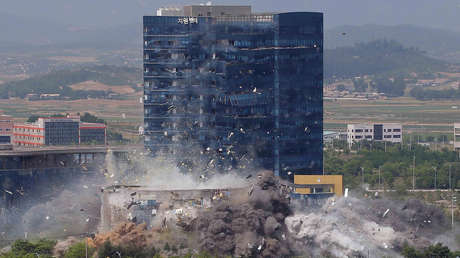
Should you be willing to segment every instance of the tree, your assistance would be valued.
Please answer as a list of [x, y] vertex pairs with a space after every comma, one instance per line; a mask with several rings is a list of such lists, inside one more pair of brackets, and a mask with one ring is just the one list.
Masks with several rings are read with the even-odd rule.
[[37, 121], [39, 117], [38, 115], [32, 115], [28, 118], [27, 122], [29, 123], [33, 123]]
[[105, 125], [106, 121], [105, 120], [98, 118], [98, 117], [87, 112], [85, 112], [83, 116], [80, 117], [80, 119], [82, 122], [93, 123], [104, 123]]
[[7, 258], [33, 258], [38, 256], [45, 258], [51, 258], [53, 253], [54, 246], [56, 245], [56, 241], [43, 239], [41, 239], [36, 242], [30, 242], [26, 240], [18, 240], [14, 242], [12, 246], [11, 251], [1, 256]]
[[[84, 242], [80, 242], [73, 245], [65, 252], [64, 257], [65, 258], [78, 258], [85, 257], [86, 251], [86, 245]], [[91, 257], [95, 250], [93, 248], [89, 247], [88, 248], [88, 256]]]
[[359, 79], [354, 79], [353, 82], [355, 91], [360, 92], [365, 92], [367, 90], [368, 86], [367, 82], [365, 82], [365, 80], [361, 78], [357, 78]]
[[392, 79], [391, 79], [384, 77], [379, 77], [381, 76], [374, 78], [373, 83], [372, 81], [373, 88], [375, 88], [379, 93], [383, 93], [389, 96], [397, 97], [402, 96], [404, 95], [406, 87], [406, 84], [403, 78], [399, 77]]

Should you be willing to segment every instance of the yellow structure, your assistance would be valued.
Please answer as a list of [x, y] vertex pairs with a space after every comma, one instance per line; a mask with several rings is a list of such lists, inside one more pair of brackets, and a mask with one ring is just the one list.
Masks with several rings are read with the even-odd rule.
[[338, 196], [343, 196], [343, 175], [294, 175], [295, 192], [299, 194], [334, 194]]

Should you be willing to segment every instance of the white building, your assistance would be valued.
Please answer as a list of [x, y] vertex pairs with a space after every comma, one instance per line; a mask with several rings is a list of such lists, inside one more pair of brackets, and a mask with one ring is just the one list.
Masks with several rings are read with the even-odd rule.
[[157, 16], [183, 16], [184, 14], [183, 10], [182, 8], [170, 7], [163, 7], [165, 8], [161, 8], [157, 9]]
[[454, 123], [454, 148], [457, 152], [458, 151], [460, 150], [460, 123]]
[[375, 123], [370, 123], [368, 124], [348, 124], [347, 129], [347, 141], [350, 146], [354, 143], [358, 142], [362, 140], [377, 141], [383, 141], [397, 143], [402, 143], [402, 125], [395, 123], [385, 123], [381, 124]]
[[340, 134], [339, 132], [329, 131], [323, 131], [323, 143], [326, 144], [332, 143], [334, 140], [339, 139]]

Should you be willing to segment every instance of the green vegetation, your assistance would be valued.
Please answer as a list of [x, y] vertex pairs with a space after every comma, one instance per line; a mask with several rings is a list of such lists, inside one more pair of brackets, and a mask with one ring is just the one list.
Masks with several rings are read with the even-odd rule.
[[458, 257], [460, 256], [460, 252], [459, 251], [453, 252], [451, 252], [449, 248], [439, 243], [430, 246], [421, 250], [417, 250], [416, 248], [409, 246], [406, 242], [404, 245], [401, 253], [404, 257], [409, 258], [443, 258], [451, 258]]
[[0, 98], [16, 97], [25, 98], [27, 94], [59, 94], [63, 98], [78, 99], [91, 97], [92, 98], [106, 98], [111, 92], [92, 90], [88, 91], [84, 90], [74, 90], [69, 86], [79, 83], [92, 80], [109, 85], [131, 85], [136, 89], [135, 85], [141, 81], [141, 71], [134, 68], [110, 66], [93, 66], [95, 67], [84, 68], [76, 70], [64, 70], [56, 71], [40, 76], [30, 78], [24, 80], [11, 82], [0, 85]]
[[108, 241], [104, 243], [104, 245], [99, 249], [98, 253], [98, 257], [100, 258], [113, 257], [130, 257], [134, 258], [153, 257], [157, 257], [158, 253], [158, 252], [154, 247], [150, 248], [143, 249], [138, 247], [133, 246], [129, 247], [117, 246], [112, 245], [111, 242]]
[[94, 123], [101, 123], [106, 124], [106, 121], [104, 119], [98, 118], [98, 117], [91, 114], [87, 112], [85, 112], [83, 116], [80, 116], [80, 118], [81, 122]]
[[80, 242], [73, 245], [65, 252], [64, 257], [65, 258], [78, 258], [85, 257], [86, 253], [86, 249], [88, 249], [88, 257], [92, 257], [95, 251], [95, 249], [91, 247], [87, 247], [85, 244], [85, 242]]
[[446, 69], [446, 64], [441, 61], [425, 56], [423, 52], [415, 48], [407, 48], [403, 46], [395, 41], [379, 40], [366, 43], [360, 43], [356, 44], [352, 47], [340, 47], [335, 49], [325, 50], [324, 54], [325, 70], [325, 76], [327, 79], [338, 78], [346, 78], [361, 77], [365, 75], [397, 75], [406, 74], [412, 72], [431, 74], [436, 71], [441, 71]]
[[409, 95], [419, 100], [425, 100], [446, 99], [451, 99], [456, 100], [460, 99], [460, 89], [435, 90], [426, 89], [418, 88], [414, 88], [410, 91]]
[[56, 241], [42, 239], [35, 242], [31, 242], [24, 240], [18, 240], [13, 243], [11, 251], [8, 252], [0, 256], [0, 258], [34, 258], [36, 257], [51, 258], [53, 253], [54, 246], [56, 245]]
[[[451, 168], [453, 187], [460, 187], [460, 163], [457, 153], [446, 149], [439, 151], [433, 151], [426, 147], [415, 145], [411, 147], [407, 145], [393, 144], [386, 144], [379, 142], [361, 142], [353, 147], [352, 151], [337, 152], [334, 150], [327, 150], [324, 155], [325, 165], [325, 172], [332, 174], [340, 174], [344, 175], [344, 183], [345, 187], [358, 187], [363, 182], [370, 185], [373, 189], [380, 187], [390, 188], [402, 191], [412, 186], [412, 180], [414, 156], [416, 165], [414, 170], [415, 180], [415, 187], [422, 189], [435, 189], [435, 175], [437, 189], [448, 189], [449, 185], [449, 167]], [[333, 145], [344, 147], [345, 143], [336, 143]]]
[[376, 76], [371, 83], [372, 87], [378, 92], [380, 93], [384, 93], [388, 96], [396, 97], [403, 96], [405, 92], [406, 86], [406, 84], [403, 77], [399, 77], [399, 76], [393, 79], [389, 79], [383, 76]]

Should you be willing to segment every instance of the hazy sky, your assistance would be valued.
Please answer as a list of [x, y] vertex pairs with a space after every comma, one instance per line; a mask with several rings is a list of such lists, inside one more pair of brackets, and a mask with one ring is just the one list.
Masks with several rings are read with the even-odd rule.
[[[460, 0], [253, 0], [249, 1], [237, 0], [219, 0], [212, 3], [217, 4], [251, 4], [255, 11], [321, 11], [325, 13], [325, 24], [327, 28], [343, 25], [379, 24], [385, 25], [410, 24], [455, 30], [460, 31]], [[139, 22], [142, 15], [153, 14], [156, 8], [164, 6], [178, 6], [186, 4], [195, 4], [206, 1], [172, 0], [1, 0], [1, 7], [0, 12], [7, 12], [17, 16], [39, 18], [62, 24], [83, 27], [104, 27]]]

